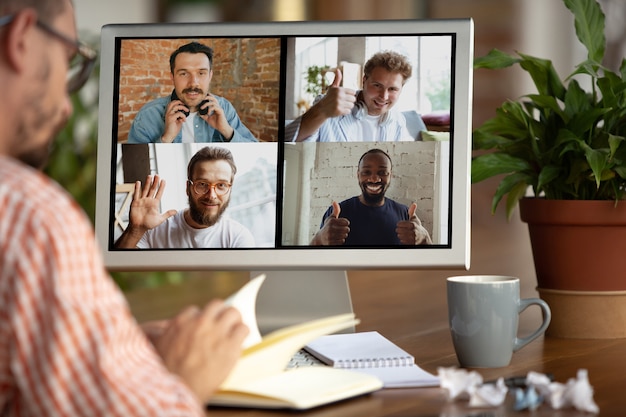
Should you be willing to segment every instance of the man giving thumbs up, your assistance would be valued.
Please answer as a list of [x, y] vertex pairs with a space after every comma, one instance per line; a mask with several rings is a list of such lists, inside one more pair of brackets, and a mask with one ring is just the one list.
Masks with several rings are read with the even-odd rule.
[[342, 72], [335, 68], [335, 77], [326, 94], [320, 99], [305, 113], [296, 119], [285, 128], [285, 141], [330, 142], [358, 142], [415, 141], [414, 137], [408, 132], [404, 115], [393, 107], [399, 99], [404, 85], [412, 73], [412, 67], [406, 57], [393, 51], [383, 51], [375, 54], [366, 62], [363, 69], [362, 90], [357, 91], [342, 86]]
[[358, 166], [357, 173], [361, 194], [338, 203], [334, 201], [323, 217], [321, 228], [312, 239], [311, 245], [321, 246], [332, 245], [361, 246], [413, 245], [433, 244], [431, 238], [416, 214], [417, 205], [413, 203], [410, 207], [385, 197], [391, 178], [392, 163], [389, 155], [380, 149], [371, 149], [361, 156]]

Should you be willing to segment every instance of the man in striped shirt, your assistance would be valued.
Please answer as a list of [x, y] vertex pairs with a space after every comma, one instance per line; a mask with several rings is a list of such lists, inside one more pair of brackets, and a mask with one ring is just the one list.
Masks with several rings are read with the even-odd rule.
[[412, 67], [405, 56], [392, 51], [382, 51], [373, 55], [364, 65], [363, 90], [357, 91], [341, 86], [342, 74], [339, 69], [335, 69], [335, 78], [325, 95], [316, 101], [308, 111], [285, 127], [285, 141], [305, 142], [382, 142], [413, 141], [417, 140], [408, 132], [405, 115], [393, 108], [400, 96], [404, 85], [411, 75]]
[[[124, 297], [106, 272], [88, 219], [67, 193], [39, 170], [45, 165], [52, 139], [64, 125], [73, 110], [68, 93], [79, 89], [88, 77], [96, 53], [77, 41], [72, 0], [0, 0], [0, 89], [4, 97], [0, 104], [0, 416], [68, 416], [91, 415], [122, 416], [159, 416], [204, 415], [204, 406], [240, 356], [241, 345], [248, 331], [237, 311], [216, 300], [201, 309], [188, 308], [170, 321], [151, 327], [150, 340], [132, 317]], [[70, 62], [79, 66], [70, 69]]]

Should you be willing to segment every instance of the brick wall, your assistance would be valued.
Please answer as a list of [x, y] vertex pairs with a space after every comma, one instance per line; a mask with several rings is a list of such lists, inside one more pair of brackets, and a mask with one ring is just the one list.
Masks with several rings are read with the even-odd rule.
[[[440, 142], [419, 142], [419, 151], [415, 150], [416, 143], [391, 143], [377, 143], [376, 146], [389, 154], [392, 160], [392, 178], [386, 196], [408, 206], [413, 202], [417, 203], [417, 215], [432, 235], [433, 215], [436, 153]], [[309, 236], [313, 236], [318, 230], [324, 213], [334, 200], [338, 202], [361, 193], [356, 174], [358, 162], [362, 154], [373, 146], [367, 143], [354, 143], [349, 146], [337, 146], [333, 144], [319, 143], [317, 148], [311, 180], [311, 216], [314, 220], [310, 226]]]
[[[243, 122], [257, 138], [263, 141], [276, 141], [278, 134], [280, 43], [277, 39], [196, 39], [214, 49], [213, 76], [210, 89], [212, 93], [225, 97], [233, 104]], [[173, 87], [169, 65], [170, 54], [182, 44], [192, 41], [192, 39], [166, 39], [150, 40], [123, 40], [120, 61], [120, 99], [118, 117], [118, 141], [122, 142], [126, 140], [132, 122], [138, 110], [146, 103], [154, 99], [171, 94]]]

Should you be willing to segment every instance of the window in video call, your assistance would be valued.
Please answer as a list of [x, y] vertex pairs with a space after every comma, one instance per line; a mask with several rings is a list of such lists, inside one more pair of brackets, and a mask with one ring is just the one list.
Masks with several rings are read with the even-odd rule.
[[[391, 160], [381, 185], [384, 197], [404, 207], [414, 207], [415, 213], [437, 247], [450, 245], [452, 148], [453, 127], [450, 115], [453, 105], [454, 34], [436, 34], [415, 36], [356, 36], [240, 38], [126, 38], [118, 40], [116, 58], [116, 121], [113, 127], [114, 181], [110, 235], [114, 243], [128, 226], [135, 181], [145, 182], [149, 174], [166, 180], [160, 200], [159, 211], [175, 210], [182, 213], [195, 206], [195, 219], [209, 217], [202, 211], [212, 210], [214, 222], [226, 219], [252, 239], [235, 238], [231, 226], [224, 232], [232, 234], [211, 248], [288, 248], [309, 247], [313, 238], [323, 225], [325, 213], [332, 211], [333, 203], [360, 197], [369, 190], [361, 183], [360, 158], [373, 148], [382, 150]], [[380, 51], [393, 51], [404, 56], [412, 68], [411, 75], [394, 95], [394, 104], [388, 111], [403, 120], [401, 139], [390, 141], [371, 141], [320, 134], [316, 141], [297, 141], [286, 133], [291, 124], [298, 123], [310, 108], [334, 86], [358, 92], [363, 91], [364, 63]], [[192, 140], [207, 133], [184, 132], [203, 123], [200, 108], [191, 114], [174, 143], [162, 143], [164, 126], [157, 128], [149, 113], [142, 114], [144, 107], [161, 106], [167, 111], [166, 104], [175, 99], [175, 77], [170, 70], [170, 56], [179, 46], [195, 41], [211, 48], [214, 53], [208, 90], [201, 89], [196, 93], [217, 97], [224, 116], [233, 128], [233, 140], [205, 143]], [[232, 158], [236, 171], [230, 178], [211, 177], [189, 182], [188, 166], [193, 156], [206, 147], [224, 148]], [[177, 242], [171, 249], [195, 247]], [[386, 247], [391, 244], [366, 243], [362, 246]], [[435, 115], [435, 125], [423, 115]], [[212, 141], [220, 137], [213, 128]], [[206, 208], [214, 199], [217, 207]], [[237, 240], [241, 246], [228, 246]], [[342, 75], [339, 83], [336, 79], [338, 71]]]

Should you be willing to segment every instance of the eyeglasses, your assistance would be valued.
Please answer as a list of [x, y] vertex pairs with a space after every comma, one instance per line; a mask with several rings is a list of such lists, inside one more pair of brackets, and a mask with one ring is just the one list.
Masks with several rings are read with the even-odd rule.
[[[92, 71], [96, 61], [97, 55], [96, 51], [78, 40], [72, 39], [61, 33], [38, 19], [37, 26], [44, 31], [56, 39], [62, 42], [72, 49], [72, 57], [69, 64], [69, 68], [67, 76], [67, 89], [68, 93], [73, 93], [79, 90], [87, 81]], [[0, 16], [0, 27], [9, 24], [13, 19], [15, 15]]]
[[194, 192], [199, 195], [204, 195], [209, 193], [210, 189], [213, 189], [217, 196], [222, 196], [226, 194], [230, 191], [232, 185], [230, 183], [222, 182], [214, 184], [202, 181], [198, 181], [194, 182], [188, 179], [188, 181]]

